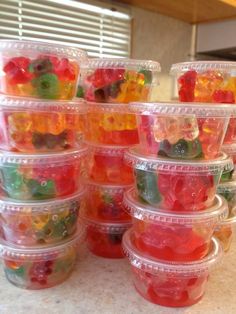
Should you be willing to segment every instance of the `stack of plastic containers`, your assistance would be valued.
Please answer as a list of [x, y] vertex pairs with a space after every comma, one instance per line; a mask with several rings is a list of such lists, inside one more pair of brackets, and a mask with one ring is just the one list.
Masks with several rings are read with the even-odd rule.
[[194, 304], [202, 298], [211, 268], [221, 258], [222, 250], [218, 242], [213, 236], [215, 227], [228, 213], [228, 206], [223, 197], [216, 195], [217, 186], [223, 171], [231, 171], [233, 166], [232, 161], [225, 153], [221, 153], [221, 146], [232, 110], [232, 106], [223, 104], [213, 105], [205, 103], [187, 103], [183, 104], [177, 103], [130, 103], [130, 109], [137, 117], [140, 145], [129, 149], [125, 155], [126, 162], [134, 168], [135, 182], [135, 187], [125, 193], [124, 202], [127, 212], [133, 216], [133, 228], [124, 235], [123, 242], [124, 250], [130, 261], [134, 276], [134, 284], [137, 291], [146, 299], [157, 304], [176, 307]]
[[[172, 65], [171, 74], [174, 75], [178, 85], [179, 100], [182, 102], [207, 102], [214, 106], [217, 103], [226, 103], [231, 104], [235, 109], [236, 97], [236, 62], [208, 61], [196, 61], [194, 62], [186, 62]], [[225, 251], [228, 251], [235, 230], [236, 216], [235, 218], [234, 208], [236, 205], [236, 199], [235, 195], [236, 191], [236, 182], [232, 175], [234, 171], [228, 172], [226, 171], [222, 178], [218, 187], [218, 193], [224, 196], [228, 202], [229, 208], [229, 214], [227, 218], [217, 226], [215, 234], [221, 241]], [[222, 150], [235, 159], [234, 162], [235, 164], [236, 146], [236, 109], [233, 111], [226, 133]]]
[[86, 59], [86, 53], [78, 49], [59, 45], [52, 45], [36, 42], [12, 41], [0, 41], [0, 117], [1, 121], [0, 142], [0, 172], [1, 176], [0, 185], [1, 189], [0, 206], [1, 241], [0, 250], [6, 276], [9, 281], [20, 287], [30, 289], [39, 289], [48, 287], [58, 284], [67, 278], [71, 272], [76, 260], [77, 246], [83, 237], [83, 228], [77, 224], [79, 211], [83, 203], [85, 191], [81, 184], [81, 170], [83, 166], [83, 161], [88, 149], [82, 142], [86, 118], [86, 109], [82, 100], [71, 100], [75, 95], [77, 82], [80, 69], [80, 63]]
[[99, 256], [110, 258], [120, 258], [124, 256], [121, 245], [122, 235], [131, 225], [131, 217], [124, 210], [122, 202], [124, 192], [133, 182], [133, 176], [132, 169], [124, 163], [124, 152], [130, 146], [138, 143], [138, 133], [135, 115], [128, 112], [128, 102], [133, 101], [147, 101], [151, 94], [153, 86], [157, 84], [157, 73], [161, 70], [158, 62], [123, 59], [91, 59], [87, 64], [83, 66], [82, 81], [84, 92], [84, 96], [87, 102], [88, 111], [87, 132], [86, 136], [90, 149], [90, 158], [88, 161], [88, 178], [87, 187], [88, 195], [86, 208], [82, 216], [82, 218], [87, 227], [87, 240], [88, 246], [91, 252]]

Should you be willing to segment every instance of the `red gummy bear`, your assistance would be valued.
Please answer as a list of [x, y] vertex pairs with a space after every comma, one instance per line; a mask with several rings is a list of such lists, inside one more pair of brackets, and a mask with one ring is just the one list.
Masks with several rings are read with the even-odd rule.
[[234, 94], [232, 91], [224, 90], [217, 90], [213, 92], [212, 98], [213, 102], [218, 103], [235, 103], [235, 99]]
[[28, 67], [30, 63], [30, 59], [23, 57], [16, 57], [16, 58], [9, 59], [11, 60], [4, 66], [3, 70], [7, 75], [10, 84], [24, 84], [30, 81], [33, 77], [33, 75], [29, 72], [28, 71]]
[[169, 209], [177, 211], [186, 210], [199, 210], [205, 208], [204, 202], [208, 201], [209, 194], [209, 190], [214, 187], [214, 177], [211, 175], [198, 175], [168, 174], [160, 173], [158, 176], [158, 189], [162, 195], [164, 199], [164, 205]]
[[87, 77], [87, 80], [92, 83], [92, 85], [96, 88], [100, 88], [111, 84], [117, 81], [123, 80], [124, 78], [125, 69], [96, 69], [93, 74]]
[[196, 81], [197, 76], [197, 72], [193, 70], [189, 70], [191, 71], [188, 71], [181, 76], [179, 77], [178, 82], [180, 86], [179, 91], [179, 100], [183, 102], [190, 102], [194, 101], [194, 92]]
[[54, 72], [58, 77], [61, 80], [67, 80], [74, 81], [76, 77], [75, 75], [75, 71], [72, 65], [67, 58], [63, 58], [56, 63], [54, 63]]
[[52, 274], [52, 269], [53, 261], [47, 260], [49, 261], [42, 262], [38, 262], [34, 263], [29, 273], [31, 282], [36, 282], [40, 284], [41, 285], [46, 285], [47, 283], [47, 277]]

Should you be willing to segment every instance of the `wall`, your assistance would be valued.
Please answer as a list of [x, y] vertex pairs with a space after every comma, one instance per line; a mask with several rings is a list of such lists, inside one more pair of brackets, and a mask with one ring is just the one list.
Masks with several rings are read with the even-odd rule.
[[132, 57], [138, 59], [148, 59], [155, 60], [161, 63], [162, 71], [160, 78], [160, 85], [153, 96], [153, 100], [157, 99], [160, 100], [169, 100], [172, 94], [172, 81], [168, 74], [171, 64], [176, 62], [187, 61], [189, 57], [191, 40], [191, 25], [175, 19], [155, 13], [134, 7], [132, 7], [131, 10], [133, 18], [132, 39]]

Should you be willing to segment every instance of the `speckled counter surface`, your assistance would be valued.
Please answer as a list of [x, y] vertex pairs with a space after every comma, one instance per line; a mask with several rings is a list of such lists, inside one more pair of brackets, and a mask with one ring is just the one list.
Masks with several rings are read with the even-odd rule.
[[59, 286], [48, 289], [35, 291], [23, 290], [13, 286], [5, 278], [2, 270], [0, 274], [0, 314], [91, 314], [136, 314], [140, 313], [151, 314], [178, 314], [182, 313], [187, 314], [236, 314], [236, 242], [234, 242], [232, 249], [225, 257], [223, 262], [212, 275], [208, 284], [208, 288], [204, 298], [197, 304], [191, 307], [185, 308], [167, 308], [154, 305], [146, 301], [138, 295], [132, 286], [130, 268], [127, 260], [112, 260], [94, 257], [84, 249], [81, 250], [77, 266], [72, 275], [67, 281]]

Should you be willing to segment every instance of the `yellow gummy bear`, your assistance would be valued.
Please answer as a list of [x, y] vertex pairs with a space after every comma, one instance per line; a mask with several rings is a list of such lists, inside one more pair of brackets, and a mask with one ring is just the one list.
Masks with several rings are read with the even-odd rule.
[[32, 131], [32, 127], [33, 123], [31, 114], [26, 112], [17, 112], [19, 113], [14, 113], [8, 116], [9, 129], [10, 133], [17, 132], [15, 131], [21, 132], [25, 132]]

